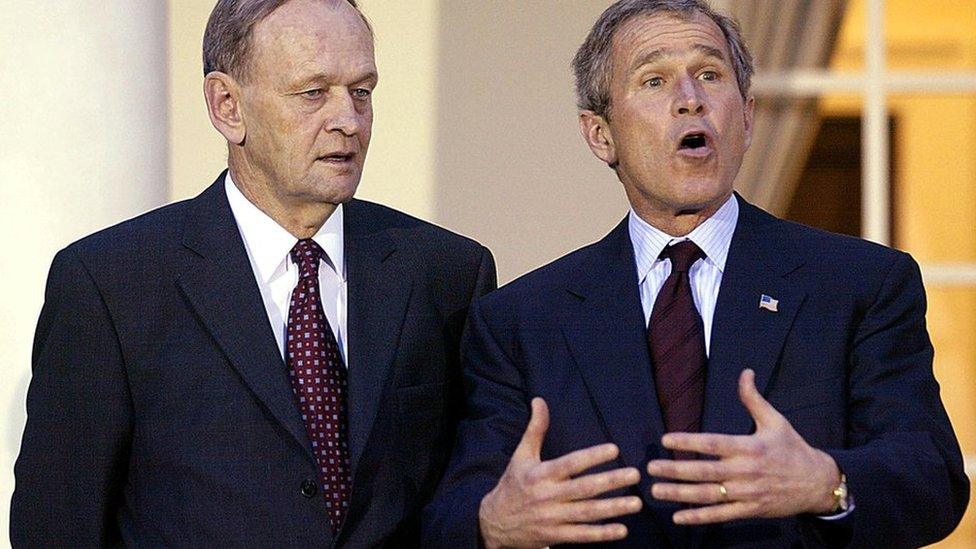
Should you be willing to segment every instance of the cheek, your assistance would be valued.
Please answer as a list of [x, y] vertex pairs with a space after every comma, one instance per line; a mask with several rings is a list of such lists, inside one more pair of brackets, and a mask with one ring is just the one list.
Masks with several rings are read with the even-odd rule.
[[664, 156], [662, 154], [666, 145], [663, 138], [655, 131], [656, 126], [652, 121], [642, 121], [628, 126], [621, 134], [616, 144], [619, 149], [624, 149], [628, 150], [633, 154], [648, 158]]
[[268, 119], [259, 129], [259, 136], [262, 142], [262, 148], [274, 155], [273, 161], [281, 162], [281, 157], [290, 151], [294, 146], [295, 137], [297, 133], [293, 125], [282, 119]]
[[364, 118], [359, 134], [361, 135], [360, 140], [367, 143], [371, 137], [373, 117], [371, 115]]

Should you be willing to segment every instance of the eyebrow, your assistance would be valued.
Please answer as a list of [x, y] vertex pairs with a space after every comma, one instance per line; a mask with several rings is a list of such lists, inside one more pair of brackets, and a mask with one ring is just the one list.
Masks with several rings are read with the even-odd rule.
[[[671, 50], [663, 49], [656, 49], [638, 58], [632, 65], [631, 70], [635, 70], [645, 65], [654, 63], [672, 54]], [[720, 61], [727, 63], [726, 57], [722, 51], [712, 46], [704, 44], [695, 44], [692, 49], [707, 58], [714, 58]]]
[[[297, 88], [304, 88], [315, 84], [322, 81], [330, 81], [334, 78], [331, 75], [324, 73], [317, 73], [301, 79], [295, 82], [291, 83], [291, 87]], [[378, 80], [378, 74], [374, 71], [368, 71], [363, 73], [360, 77], [355, 80], [355, 83], [368, 82], [376, 83]]]

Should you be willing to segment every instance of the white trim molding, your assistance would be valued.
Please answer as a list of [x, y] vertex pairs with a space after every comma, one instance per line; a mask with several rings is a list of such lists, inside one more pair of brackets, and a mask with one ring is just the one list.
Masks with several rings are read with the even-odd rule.
[[923, 263], [920, 267], [924, 281], [928, 286], [961, 286], [976, 287], [976, 263]]
[[[754, 77], [752, 91], [759, 96], [815, 97], [826, 93], [864, 93], [867, 77], [859, 73], [832, 72], [825, 70], [796, 70], [787, 72], [768, 72]], [[976, 72], [956, 71], [951, 73], [945, 72], [932, 71], [928, 72], [891, 72], [880, 78], [885, 90], [890, 94], [904, 94], [971, 93], [976, 92]]]

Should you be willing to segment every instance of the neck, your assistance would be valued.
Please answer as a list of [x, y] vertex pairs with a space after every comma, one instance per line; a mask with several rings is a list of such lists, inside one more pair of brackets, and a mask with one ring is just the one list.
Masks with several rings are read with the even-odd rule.
[[698, 209], [677, 210], [673, 209], [661, 209], [650, 207], [646, 204], [631, 201], [635, 213], [644, 221], [653, 227], [673, 237], [682, 237], [686, 236], [712, 216], [725, 204], [731, 195], [731, 193], [716, 202]]
[[233, 154], [229, 160], [229, 168], [233, 183], [250, 202], [298, 239], [310, 238], [318, 232], [335, 210], [338, 205], [324, 202], [303, 201], [286, 195], [281, 187], [254, 170], [245, 162], [235, 161]]

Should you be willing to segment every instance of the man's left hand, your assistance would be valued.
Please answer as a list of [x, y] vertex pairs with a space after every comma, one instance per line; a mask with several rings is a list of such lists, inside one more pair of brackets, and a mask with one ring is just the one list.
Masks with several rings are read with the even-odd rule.
[[756, 423], [756, 432], [750, 435], [729, 435], [706, 433], [667, 433], [661, 440], [667, 449], [694, 452], [719, 458], [715, 460], [654, 460], [648, 463], [647, 470], [651, 476], [681, 482], [656, 482], [651, 489], [653, 498], [702, 506], [678, 511], [673, 516], [674, 523], [690, 525], [715, 523], [741, 519], [787, 517], [805, 513], [822, 515], [832, 513], [836, 502], [833, 491], [838, 485], [840, 477], [838, 466], [831, 456], [810, 446], [793, 428], [786, 418], [761, 396], [755, 386], [754, 371], [747, 369], [739, 377], [738, 396]]

